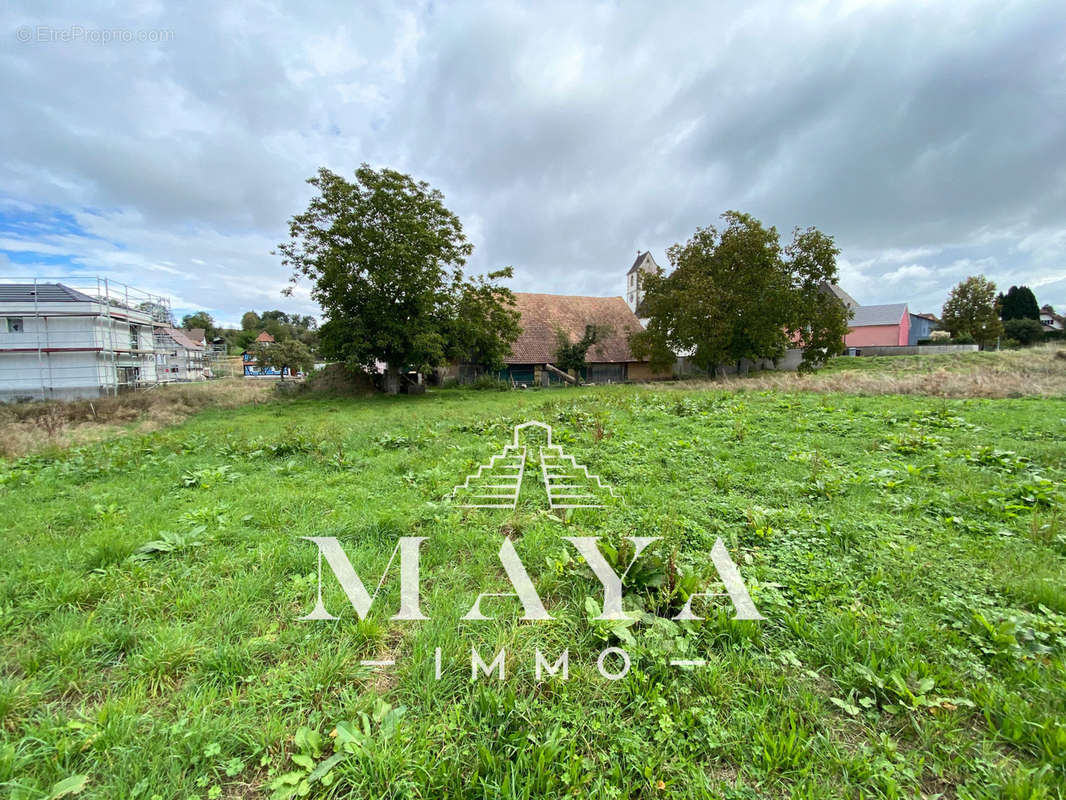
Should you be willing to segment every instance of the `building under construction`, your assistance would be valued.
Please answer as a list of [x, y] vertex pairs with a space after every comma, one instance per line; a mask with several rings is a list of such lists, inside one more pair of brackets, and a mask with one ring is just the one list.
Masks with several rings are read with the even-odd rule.
[[156, 296], [104, 278], [76, 279], [0, 279], [0, 401], [92, 398], [157, 384], [153, 325], [173, 325], [168, 298]]

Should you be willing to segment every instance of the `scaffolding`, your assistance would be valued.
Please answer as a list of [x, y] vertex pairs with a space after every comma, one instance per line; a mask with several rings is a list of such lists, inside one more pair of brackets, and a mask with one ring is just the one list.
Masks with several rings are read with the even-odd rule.
[[117, 394], [121, 392], [152, 387], [158, 384], [153, 325], [173, 325], [169, 298], [152, 294], [105, 277], [0, 278], [0, 400], [39, 399], [69, 399]]

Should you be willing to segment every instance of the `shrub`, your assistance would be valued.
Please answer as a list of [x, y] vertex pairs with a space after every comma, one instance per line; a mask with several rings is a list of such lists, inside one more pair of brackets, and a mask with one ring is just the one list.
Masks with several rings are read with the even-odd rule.
[[1022, 345], [1028, 346], [1042, 340], [1044, 333], [1043, 325], [1037, 320], [1025, 318], [1027, 319], [1011, 319], [1004, 322], [1004, 332], [1006, 337], [1011, 340], [1015, 340]]
[[511, 388], [510, 384], [506, 381], [500, 379], [493, 375], [484, 374], [475, 379], [470, 385], [470, 388], [477, 390], [490, 390], [505, 391]]
[[311, 392], [344, 395], [364, 395], [374, 393], [377, 389], [375, 376], [358, 370], [353, 369], [342, 363], [332, 363], [310, 374], [305, 382]]

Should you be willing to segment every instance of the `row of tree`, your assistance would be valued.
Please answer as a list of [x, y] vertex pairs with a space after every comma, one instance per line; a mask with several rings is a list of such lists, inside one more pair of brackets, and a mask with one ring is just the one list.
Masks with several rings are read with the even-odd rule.
[[950, 332], [955, 342], [973, 342], [985, 347], [997, 345], [1030, 345], [1043, 340], [1046, 334], [1040, 319], [1040, 308], [1032, 291], [1026, 286], [1011, 286], [1006, 293], [996, 294], [996, 284], [982, 276], [971, 276], [953, 288], [942, 310], [941, 326]]
[[318, 332], [316, 320], [310, 315], [291, 314], [278, 310], [265, 311], [259, 315], [254, 310], [243, 313], [240, 329], [219, 327], [208, 312], [200, 311], [184, 316], [180, 326], [187, 330], [202, 328], [208, 340], [223, 339], [230, 354], [237, 354], [250, 348], [259, 334], [265, 330], [278, 342], [297, 341], [305, 345], [312, 353], [318, 348]]

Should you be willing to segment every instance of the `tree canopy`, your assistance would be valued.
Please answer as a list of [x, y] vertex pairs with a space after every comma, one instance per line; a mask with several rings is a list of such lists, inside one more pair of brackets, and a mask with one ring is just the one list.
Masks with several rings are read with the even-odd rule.
[[213, 337], [218, 329], [216, 328], [214, 320], [208, 312], [204, 311], [199, 311], [192, 314], [186, 315], [182, 317], [181, 327], [188, 331], [197, 328], [201, 328], [205, 330], [205, 334], [209, 339]]
[[690, 353], [694, 364], [708, 371], [726, 363], [781, 357], [789, 346], [803, 347], [802, 371], [812, 370], [842, 350], [850, 313], [828, 287], [837, 280], [836, 256], [840, 253], [832, 238], [814, 228], [794, 229], [792, 241], [782, 248], [776, 228], [767, 228], [751, 215], [731, 210], [722, 215], [725, 225], [721, 231], [712, 226], [698, 229], [688, 243], [672, 245], [666, 253], [673, 270], [669, 275], [642, 275], [643, 300], [637, 315], [650, 319], [647, 328], [630, 336], [631, 349], [638, 358], [648, 357], [655, 368], [670, 365], [678, 353]]
[[1000, 319], [996, 303], [995, 284], [982, 276], [970, 276], [953, 288], [942, 310], [942, 326], [951, 333], [953, 338], [968, 338], [984, 347], [994, 344], [999, 336], [1003, 335], [1003, 325]]
[[578, 372], [587, 366], [586, 361], [588, 351], [593, 345], [612, 335], [612, 330], [609, 326], [599, 325], [587, 325], [582, 338], [576, 342], [572, 342], [566, 332], [560, 328], [556, 330], [557, 348], [553, 360], [555, 366], [566, 372], [574, 371]]
[[255, 340], [259, 333], [265, 330], [278, 342], [296, 339], [313, 351], [318, 349], [318, 332], [316, 320], [311, 315], [303, 315], [276, 310], [264, 311], [261, 315], [252, 310], [243, 314], [241, 320], [242, 331], [236, 332], [235, 341], [241, 349], [247, 349]]
[[1028, 286], [1011, 286], [1005, 295], [999, 294], [997, 298], [1001, 320], [1030, 319], [1039, 321], [1040, 310], [1035, 295]]
[[1038, 320], [1029, 318], [1016, 318], [1007, 320], [1003, 323], [1005, 336], [1023, 345], [1030, 345], [1043, 340], [1044, 336], [1044, 327]]
[[459, 218], [445, 207], [442, 193], [423, 182], [391, 169], [376, 170], [363, 163], [350, 181], [324, 168], [307, 181], [318, 190], [305, 212], [295, 215], [289, 222], [290, 240], [277, 246], [285, 265], [291, 266], [293, 285], [303, 276], [312, 280], [312, 296], [326, 312], [326, 322], [319, 328], [321, 354], [372, 371], [379, 360], [387, 365], [386, 386], [391, 393], [399, 389], [399, 373], [404, 368], [427, 369], [459, 357], [498, 367], [519, 332], [517, 311], [513, 311], [513, 295], [494, 281], [511, 275], [509, 268], [469, 281], [461, 270], [474, 248], [466, 239]]
[[284, 380], [286, 369], [292, 375], [300, 371], [306, 372], [312, 368], [315, 361], [311, 352], [302, 342], [292, 339], [284, 342], [266, 343], [256, 343], [251, 346], [250, 353], [259, 366], [280, 370], [282, 380]]

